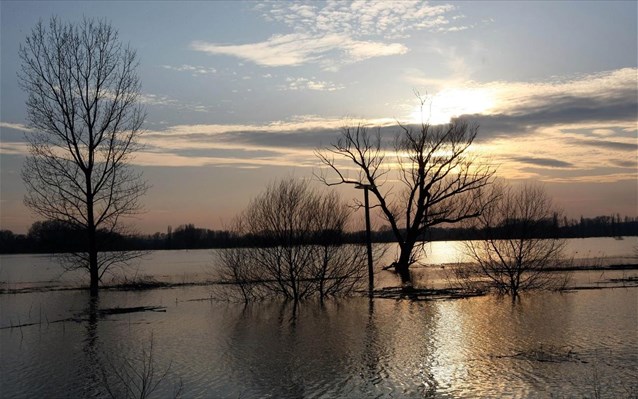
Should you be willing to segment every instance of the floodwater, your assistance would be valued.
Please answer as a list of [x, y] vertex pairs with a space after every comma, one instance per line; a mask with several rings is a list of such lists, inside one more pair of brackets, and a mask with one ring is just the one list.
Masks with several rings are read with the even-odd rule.
[[[134, 292], [102, 291], [98, 301], [91, 301], [87, 292], [76, 290], [44, 290], [0, 295], [0, 397], [107, 397], [106, 389], [121, 389], [116, 373], [126, 380], [151, 362], [158, 385], [153, 397], [169, 397], [181, 387], [182, 398], [451, 398], [504, 397], [520, 398], [635, 397], [638, 393], [638, 287], [578, 290], [564, 293], [540, 292], [522, 296], [517, 302], [491, 295], [466, 299], [413, 302], [405, 300], [354, 298], [327, 301], [324, 305], [310, 301], [297, 306], [275, 300], [246, 306], [211, 300], [212, 286], [190, 286]], [[212, 278], [215, 255], [210, 251], [151, 252], [133, 272], [176, 282]], [[47, 257], [21, 255], [0, 257], [0, 280], [5, 288], [48, 287], [56, 288], [81, 283], [80, 276], [64, 275], [60, 281], [57, 266]], [[636, 263], [634, 249], [638, 243], [635, 237], [622, 240], [604, 239], [570, 240], [569, 247], [575, 258], [612, 258], [614, 263]], [[458, 243], [435, 243], [428, 248], [430, 268], [438, 272], [443, 264], [458, 261], [459, 253], [451, 249]], [[596, 284], [612, 278], [637, 276], [638, 270], [611, 272], [577, 272], [576, 279]], [[117, 313], [108, 310], [142, 306], [157, 307], [152, 311]], [[378, 272], [378, 285], [395, 283], [393, 274]]]

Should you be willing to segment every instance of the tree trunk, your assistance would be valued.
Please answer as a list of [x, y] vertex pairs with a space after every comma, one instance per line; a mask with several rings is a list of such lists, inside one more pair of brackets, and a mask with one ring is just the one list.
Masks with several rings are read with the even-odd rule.
[[401, 282], [404, 287], [411, 287], [412, 285], [411, 275], [409, 270], [410, 262], [410, 256], [415, 243], [406, 243], [401, 244], [401, 250], [399, 260], [395, 264], [395, 271], [399, 276], [401, 278]]
[[90, 296], [97, 296], [98, 294], [99, 279], [98, 258], [96, 239], [96, 231], [95, 227], [89, 227], [88, 232], [88, 236], [89, 246], [88, 250], [89, 260], [90, 284]]
[[[87, 195], [87, 224], [88, 246], [87, 250], [89, 258], [90, 289], [90, 296], [98, 296], [99, 280], [98, 256], [96, 230], [94, 215], [93, 196], [91, 195]], [[90, 173], [87, 177], [87, 192], [91, 192]]]

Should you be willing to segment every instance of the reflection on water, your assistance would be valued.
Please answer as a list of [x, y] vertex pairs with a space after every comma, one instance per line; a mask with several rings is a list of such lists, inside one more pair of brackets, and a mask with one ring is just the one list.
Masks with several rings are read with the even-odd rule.
[[[149, 276], [156, 280], [173, 283], [200, 282], [218, 278], [216, 272], [219, 262], [215, 250], [180, 250], [176, 251], [153, 251], [144, 257], [133, 267], [119, 272], [129, 278]], [[0, 289], [7, 289], [11, 290], [35, 287], [50, 287], [54, 288], [83, 285], [87, 285], [86, 275], [81, 271], [63, 273], [62, 269], [51, 257], [44, 255], [0, 255]], [[622, 240], [604, 238], [568, 239], [566, 251], [567, 256], [574, 258], [576, 264], [588, 264], [611, 263], [615, 264], [636, 263], [635, 250], [638, 245], [638, 237], [627, 237]], [[463, 254], [463, 242], [458, 241], [428, 243], [423, 248], [420, 261], [413, 269], [417, 280], [436, 285], [442, 277], [432, 273], [426, 274], [423, 269], [433, 269], [448, 264], [468, 260]], [[385, 257], [375, 265], [379, 274], [375, 284], [380, 287], [395, 282], [387, 279], [387, 273], [380, 272], [382, 267], [391, 264], [398, 251], [397, 245], [389, 247]]]
[[[43, 320], [35, 325], [0, 329], [0, 391], [3, 397], [104, 397], [99, 370], [104, 359], [128, 359], [136, 365], [143, 361], [140, 348], [153, 338], [158, 371], [170, 366], [167, 383], [160, 386], [157, 397], [171, 395], [175, 381], [182, 380], [184, 397], [250, 398], [257, 397], [299, 398], [312, 397], [384, 398], [389, 397], [421, 398], [496, 397], [592, 397], [596, 386], [610, 397], [626, 397], [638, 380], [637, 288], [582, 291], [566, 294], [543, 293], [525, 296], [516, 302], [491, 296], [451, 301], [416, 302], [360, 298], [321, 303], [307, 302], [296, 307], [286, 302], [260, 303], [248, 306], [195, 300], [209, 297], [205, 286], [134, 293], [105, 291], [98, 302], [79, 292], [52, 292], [0, 296], [1, 327]], [[103, 315], [100, 308], [165, 305], [167, 311]]]
[[[0, 295], [0, 397], [105, 397], [102, 372], [109, 367], [122, 369], [127, 362], [136, 366], [144, 363], [144, 349], [153, 339], [156, 370], [170, 370], [155, 397], [170, 396], [179, 380], [183, 383], [183, 397], [250, 398], [274, 397], [281, 398], [370, 398], [579, 397], [593, 397], [596, 390], [604, 392], [606, 397], [627, 397], [638, 392], [638, 287], [524, 295], [516, 302], [491, 296], [449, 301], [418, 302], [357, 298], [321, 303], [307, 302], [296, 306], [283, 302], [259, 303], [247, 306], [209, 301], [210, 287], [190, 287], [135, 292], [105, 291], [94, 301], [83, 291], [51, 291]], [[138, 273], [176, 282], [211, 278], [215, 258], [211, 251], [156, 252], [142, 262]], [[45, 256], [0, 256], [0, 282], [3, 288], [49, 285], [72, 285], [80, 281], [71, 274], [57, 282], [58, 269]], [[607, 256], [630, 259], [636, 239], [630, 238], [620, 241], [609, 239], [570, 240], [572, 250], [580, 254], [601, 251], [609, 244]], [[434, 243], [426, 247], [429, 262], [437, 265], [458, 261], [457, 243]], [[597, 286], [612, 278], [624, 278], [636, 271], [575, 272], [575, 285]], [[415, 268], [415, 274], [424, 274], [424, 284], [441, 284], [443, 268]], [[161, 305], [167, 312], [103, 313], [105, 309]], [[377, 286], [396, 285], [395, 275], [380, 272]]]

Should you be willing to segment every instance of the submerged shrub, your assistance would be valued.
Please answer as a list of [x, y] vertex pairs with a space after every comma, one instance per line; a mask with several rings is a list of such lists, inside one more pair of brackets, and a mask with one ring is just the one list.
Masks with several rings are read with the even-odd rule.
[[351, 211], [334, 193], [324, 193], [313, 190], [307, 181], [288, 179], [270, 185], [263, 193], [252, 200], [247, 209], [236, 218], [232, 226], [234, 233], [246, 238], [246, 246], [220, 250], [222, 268], [220, 277], [235, 294], [248, 301], [274, 296], [297, 300], [315, 296], [322, 298], [329, 296], [346, 295], [359, 288], [367, 272], [367, 254], [364, 246], [344, 244], [343, 234], [348, 222]]
[[492, 188], [494, 193], [488, 197], [497, 199], [486, 205], [483, 213], [477, 220], [476, 227], [483, 236], [482, 240], [468, 241], [465, 246], [467, 255], [472, 259], [474, 265], [463, 265], [456, 268], [455, 273], [457, 280], [470, 280], [476, 277], [480, 277], [501, 294], [517, 296], [521, 291], [539, 289], [560, 289], [566, 285], [569, 278], [568, 274], [558, 272], [570, 265], [570, 261], [564, 257], [565, 240], [557, 237], [557, 222], [560, 214], [553, 209], [551, 200], [541, 186], [525, 185], [518, 190], [496, 184]]

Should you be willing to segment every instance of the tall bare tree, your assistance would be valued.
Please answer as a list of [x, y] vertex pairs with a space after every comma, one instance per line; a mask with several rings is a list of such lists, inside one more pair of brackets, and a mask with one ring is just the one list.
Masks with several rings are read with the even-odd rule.
[[557, 238], [557, 227], [558, 213], [553, 209], [552, 202], [542, 187], [537, 185], [526, 185], [516, 189], [496, 183], [492, 188], [496, 201], [486, 205], [482, 215], [474, 221], [474, 225], [483, 235], [483, 239], [465, 242], [466, 252], [475, 263], [474, 267], [469, 266], [467, 276], [471, 278], [476, 276], [486, 278], [499, 293], [516, 297], [520, 291], [545, 288], [559, 288], [567, 282], [569, 275], [551, 272], [569, 264], [563, 253], [566, 243], [564, 239]]
[[32, 131], [27, 134], [30, 153], [25, 162], [22, 173], [26, 188], [25, 204], [37, 213], [51, 220], [58, 220], [83, 229], [86, 233], [85, 251], [76, 267], [86, 268], [89, 272], [91, 294], [97, 294], [100, 277], [115, 259], [104, 255], [99, 256], [98, 230], [116, 231], [122, 218], [136, 213], [141, 209], [140, 198], [146, 191], [147, 187], [140, 174], [132, 169], [129, 163], [132, 155], [139, 147], [138, 139], [145, 115], [140, 103], [140, 83], [136, 70], [138, 63], [135, 51], [119, 41], [117, 32], [106, 21], [86, 19], [77, 24], [66, 24], [53, 17], [47, 27], [41, 22], [36, 25], [20, 49], [21, 70], [18, 75], [21, 85], [28, 94], [27, 111]]
[[[454, 120], [450, 124], [434, 126], [424, 122], [416, 128], [400, 125], [393, 147], [385, 146], [379, 129], [376, 135], [370, 134], [365, 126], [345, 127], [336, 144], [316, 153], [324, 165], [336, 175], [336, 180], [330, 178], [324, 169], [318, 178], [328, 185], [343, 184], [365, 185], [377, 200], [383, 216], [388, 222], [400, 248], [400, 252], [394, 266], [404, 285], [409, 287], [411, 283], [409, 268], [416, 260], [415, 246], [422, 240], [429, 227], [445, 223], [451, 224], [480, 215], [482, 208], [476, 199], [493, 178], [494, 170], [488, 163], [480, 162], [468, 151], [478, 133], [478, 127], [461, 120]], [[356, 172], [355, 176], [349, 176], [348, 171], [354, 165]], [[349, 160], [349, 165], [340, 163], [339, 159]], [[400, 184], [392, 184], [389, 180], [398, 180]]]

